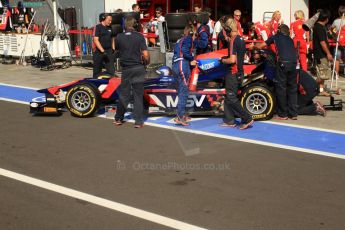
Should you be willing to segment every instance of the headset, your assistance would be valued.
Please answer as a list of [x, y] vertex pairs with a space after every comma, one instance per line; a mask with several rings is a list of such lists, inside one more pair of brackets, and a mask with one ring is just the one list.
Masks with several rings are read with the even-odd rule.
[[231, 20], [229, 24], [230, 25], [225, 25], [224, 27], [225, 33], [226, 31], [227, 36], [231, 36], [230, 35], [232, 31], [232, 28], [231, 28], [234, 23], [236, 23], [233, 19], [229, 19], [227, 20]]
[[99, 16], [99, 21], [102, 22], [110, 15], [106, 13], [101, 13]]

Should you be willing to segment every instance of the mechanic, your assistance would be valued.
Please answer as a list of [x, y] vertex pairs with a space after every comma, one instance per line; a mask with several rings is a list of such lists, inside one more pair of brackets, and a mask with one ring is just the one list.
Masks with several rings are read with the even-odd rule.
[[218, 34], [217, 39], [217, 50], [221, 49], [225, 49], [229, 47], [228, 36], [226, 35], [226, 31], [224, 29], [225, 22], [231, 17], [228, 16], [223, 16], [221, 21], [220, 19], [221, 26], [222, 28]]
[[132, 4], [132, 12], [135, 12], [140, 13], [140, 9], [141, 11], [139, 4]]
[[327, 34], [326, 28], [326, 24], [328, 23], [330, 16], [330, 12], [327, 10], [319, 10], [320, 14], [318, 20], [314, 25], [313, 32], [313, 52], [315, 60], [317, 64], [317, 78], [320, 88], [320, 95], [325, 96], [330, 96], [330, 94], [324, 90], [324, 81], [329, 79], [331, 76], [331, 69], [329, 63], [333, 61], [333, 57], [330, 51]]
[[306, 72], [300, 71], [300, 74], [298, 83], [299, 87], [298, 94], [298, 114], [301, 115], [320, 115], [324, 117], [326, 116], [326, 111], [324, 107], [321, 102], [317, 101], [314, 104], [313, 99], [313, 98], [318, 95], [319, 91], [319, 87], [315, 79], [310, 75]]
[[195, 38], [193, 43], [196, 50], [196, 55], [197, 55], [209, 52], [211, 51], [210, 36], [209, 28], [207, 25], [203, 25], [196, 15], [192, 15], [190, 18], [190, 24], [193, 25], [194, 29]]
[[257, 43], [255, 46], [256, 48], [261, 49], [272, 44], [275, 46], [276, 53], [277, 59], [276, 76], [273, 80], [275, 84], [275, 89], [277, 101], [277, 115], [275, 119], [283, 120], [287, 120], [289, 118], [293, 120], [297, 120], [297, 74], [296, 70], [297, 60], [297, 56], [293, 41], [290, 36], [289, 26], [283, 24], [278, 27], [277, 34], [270, 37], [263, 43]]
[[134, 126], [136, 128], [142, 128], [144, 124], [144, 110], [143, 105], [144, 83], [144, 78], [146, 73], [145, 66], [149, 64], [150, 58], [144, 36], [136, 31], [137, 22], [134, 17], [129, 16], [125, 20], [125, 32], [117, 35], [115, 43], [117, 48], [119, 51], [120, 64], [122, 68], [122, 76], [119, 97], [119, 101], [115, 118], [114, 124], [118, 126], [124, 124], [124, 115], [131, 98], [131, 88], [134, 99], [133, 117], [135, 121]]
[[102, 65], [104, 64], [107, 73], [113, 76], [115, 71], [114, 62], [114, 53], [115, 47], [114, 38], [112, 35], [112, 31], [110, 26], [112, 21], [112, 16], [109, 14], [102, 13], [99, 17], [100, 24], [99, 24], [94, 27], [93, 38], [94, 45], [93, 62], [93, 78], [97, 78], [97, 77], [102, 71]]
[[208, 15], [208, 21], [207, 25], [209, 30], [209, 33], [213, 35], [215, 25], [215, 21], [211, 19], [212, 11], [212, 9], [208, 7], [207, 6], [204, 10], [204, 13], [205, 11]]
[[193, 28], [188, 24], [184, 29], [184, 37], [178, 40], [174, 48], [174, 53], [173, 57], [172, 70], [175, 77], [178, 81], [178, 99], [177, 112], [177, 116], [174, 120], [175, 123], [179, 125], [188, 126], [190, 119], [186, 114], [186, 106], [187, 100], [189, 93], [188, 83], [191, 72], [191, 65], [194, 66], [196, 65], [196, 61], [194, 59], [192, 52], [191, 53], [193, 42]]
[[336, 57], [335, 72], [337, 76], [335, 77], [339, 77], [340, 63], [341, 60], [344, 64], [345, 62], [345, 17], [343, 20], [342, 17], [344, 13], [345, 15], [345, 7], [344, 5], [340, 5], [338, 9], [338, 11], [339, 17], [333, 21], [332, 26], [332, 31], [333, 31], [336, 38], [340, 32], [339, 39], [338, 43], [339, 42], [337, 54], [335, 54], [336, 48], [335, 46], [334, 50], [334, 57]]
[[235, 20], [230, 18], [225, 24], [224, 29], [229, 37], [229, 46], [228, 50], [229, 52], [227, 57], [220, 59], [221, 63], [229, 65], [228, 72], [225, 78], [225, 82], [226, 94], [224, 104], [224, 116], [223, 123], [219, 124], [223, 127], [236, 127], [235, 119], [235, 115], [241, 118], [241, 123], [239, 127], [242, 130], [246, 129], [253, 125], [254, 122], [251, 116], [241, 105], [238, 98], [238, 88], [239, 84], [238, 79], [238, 65], [243, 65], [244, 56], [245, 50], [245, 46], [244, 42], [241, 38], [238, 33], [238, 29]]

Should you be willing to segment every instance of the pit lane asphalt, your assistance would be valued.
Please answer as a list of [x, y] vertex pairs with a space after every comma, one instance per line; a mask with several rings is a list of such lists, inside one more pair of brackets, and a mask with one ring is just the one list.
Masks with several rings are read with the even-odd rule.
[[[135, 130], [130, 122], [117, 128], [108, 120], [98, 118], [80, 119], [72, 117], [67, 113], [60, 117], [32, 117], [28, 112], [28, 106], [0, 101], [1, 118], [0, 123], [0, 168], [9, 170], [151, 212], [209, 229], [261, 229], [265, 230], [290, 229], [345, 229], [345, 195], [345, 160], [239, 142], [151, 127]], [[0, 229], [169, 229], [169, 228], [40, 188], [0, 176]], [[199, 148], [200, 154], [188, 156], [184, 150]], [[209, 164], [221, 167], [216, 170], [212, 167], [207, 169], [195, 169]], [[185, 169], [186, 164], [194, 169]]]

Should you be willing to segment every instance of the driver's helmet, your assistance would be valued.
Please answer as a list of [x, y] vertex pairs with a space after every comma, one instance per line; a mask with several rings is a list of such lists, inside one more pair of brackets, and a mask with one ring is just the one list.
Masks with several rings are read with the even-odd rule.
[[167, 66], [163, 66], [159, 68], [156, 70], [156, 73], [160, 75], [161, 76], [170, 76], [172, 73], [171, 69]]

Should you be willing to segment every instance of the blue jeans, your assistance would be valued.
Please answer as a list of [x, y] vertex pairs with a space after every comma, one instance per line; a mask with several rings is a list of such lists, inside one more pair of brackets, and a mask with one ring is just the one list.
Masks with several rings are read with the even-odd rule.
[[186, 105], [189, 93], [188, 83], [189, 81], [191, 71], [189, 61], [185, 60], [181, 60], [174, 63], [173, 64], [172, 69], [174, 76], [177, 78], [178, 82], [178, 95], [177, 114], [180, 118], [181, 117], [185, 115]]

